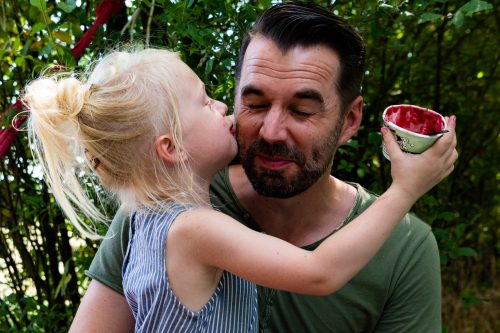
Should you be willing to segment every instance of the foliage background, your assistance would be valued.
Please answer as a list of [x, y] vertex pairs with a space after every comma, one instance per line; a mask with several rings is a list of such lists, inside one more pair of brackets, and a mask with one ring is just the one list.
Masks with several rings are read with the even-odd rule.
[[[415, 0], [372, 0], [368, 1], [316, 1], [344, 17], [361, 31], [368, 44], [367, 72], [364, 84], [364, 121], [359, 133], [336, 156], [334, 172], [341, 179], [359, 182], [378, 193], [387, 187], [390, 180], [389, 165], [381, 155], [379, 130], [382, 110], [389, 104], [413, 103], [432, 108], [446, 115], [457, 114], [460, 158], [452, 175], [418, 202], [413, 211], [432, 226], [440, 246], [443, 277], [443, 314], [444, 332], [500, 332], [500, 295], [498, 258], [500, 253], [499, 136], [499, 116], [500, 92], [498, 79], [500, 20], [497, 6], [491, 1]], [[237, 1], [221, 0], [199, 1], [129, 0], [125, 9], [99, 30], [84, 56], [77, 63], [70, 50], [94, 21], [98, 0], [5, 0], [0, 3], [0, 109], [3, 126], [8, 127], [16, 111], [9, 109], [24, 85], [49, 64], [65, 64], [71, 69], [82, 69], [117, 42], [127, 45], [135, 42], [177, 49], [206, 83], [211, 95], [232, 104], [233, 76], [239, 38], [259, 13], [270, 5], [272, 1]], [[25, 134], [21, 134], [0, 164], [0, 331], [19, 332], [54, 332], [67, 330], [88, 282], [84, 274], [98, 246], [97, 242], [80, 238], [65, 221], [33, 165]]]

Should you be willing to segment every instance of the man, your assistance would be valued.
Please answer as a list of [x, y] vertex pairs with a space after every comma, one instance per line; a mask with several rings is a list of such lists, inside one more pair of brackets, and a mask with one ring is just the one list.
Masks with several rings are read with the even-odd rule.
[[[308, 249], [313, 249], [326, 237], [350, 221], [373, 201], [375, 197], [359, 185], [344, 182], [330, 175], [334, 155], [337, 148], [351, 138], [358, 128], [362, 117], [362, 99], [360, 89], [363, 74], [364, 46], [361, 38], [354, 29], [328, 11], [316, 5], [287, 3], [273, 6], [261, 16], [250, 33], [243, 38], [238, 68], [235, 108], [241, 165], [234, 165], [220, 172], [212, 182], [213, 205], [249, 226]], [[438, 248], [429, 227], [415, 217], [407, 216], [371, 262], [341, 290], [327, 297], [313, 297], [259, 288], [260, 332], [441, 332], [441, 292]], [[121, 290], [121, 265], [128, 239], [128, 219], [118, 212], [110, 231], [111, 237], [104, 240], [88, 273], [93, 280], [83, 299], [72, 327], [72, 332], [89, 331], [124, 332], [133, 330], [133, 319]], [[453, 137], [455, 119], [451, 118], [449, 124]]]

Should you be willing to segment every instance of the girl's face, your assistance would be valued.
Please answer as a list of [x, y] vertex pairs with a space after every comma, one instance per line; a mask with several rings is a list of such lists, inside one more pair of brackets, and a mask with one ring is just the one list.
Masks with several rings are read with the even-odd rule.
[[234, 136], [234, 120], [232, 116], [226, 116], [227, 111], [227, 107], [224, 103], [212, 99], [207, 96], [204, 84], [190, 68], [186, 64], [182, 63], [178, 69], [178, 84], [177, 84], [180, 114], [183, 134], [183, 141], [184, 147], [188, 153], [193, 170], [199, 176], [208, 181], [219, 170], [229, 163], [235, 156], [237, 152], [237, 145]]

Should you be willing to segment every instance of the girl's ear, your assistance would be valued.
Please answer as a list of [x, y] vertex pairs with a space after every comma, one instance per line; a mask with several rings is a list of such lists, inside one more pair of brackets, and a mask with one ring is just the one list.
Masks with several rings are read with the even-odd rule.
[[155, 147], [156, 151], [162, 160], [168, 163], [174, 164], [180, 161], [181, 157], [181, 153], [176, 148], [172, 139], [170, 135], [163, 135], [156, 138], [155, 143]]

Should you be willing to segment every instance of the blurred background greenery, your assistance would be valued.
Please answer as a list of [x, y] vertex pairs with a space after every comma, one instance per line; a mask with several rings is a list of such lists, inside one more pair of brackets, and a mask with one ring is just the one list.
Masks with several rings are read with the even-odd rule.
[[[361, 32], [368, 45], [366, 77], [363, 88], [364, 104], [363, 124], [358, 134], [336, 154], [333, 172], [338, 178], [359, 182], [375, 192], [382, 192], [390, 180], [389, 165], [382, 156], [379, 131], [382, 112], [387, 105], [409, 103], [431, 108], [446, 115], [457, 114], [460, 158], [452, 175], [421, 199], [414, 207], [414, 212], [431, 225], [439, 243], [442, 262], [443, 286], [443, 323], [445, 332], [500, 332], [500, 265], [498, 261], [500, 252], [499, 137], [499, 56], [500, 18], [497, 7], [492, 0], [453, 1], [449, 0], [372, 0], [368, 1], [316, 1], [345, 18]], [[2, 127], [7, 129], [18, 110], [10, 107], [17, 99], [23, 86], [49, 64], [64, 65], [76, 70], [83, 69], [92, 61], [118, 43], [163, 46], [180, 51], [184, 59], [207, 84], [209, 94], [232, 105], [234, 84], [233, 77], [240, 37], [260, 12], [276, 1], [246, 1], [212, 0], [203, 1], [129, 0], [119, 13], [97, 30], [92, 42], [78, 61], [70, 50], [96, 20], [96, 8], [103, 0], [5, 0], [0, 3], [0, 114]], [[64, 219], [34, 166], [25, 133], [21, 133], [0, 163], [0, 332], [53, 332], [66, 331], [89, 281], [84, 274], [98, 246], [98, 242], [81, 238]]]

